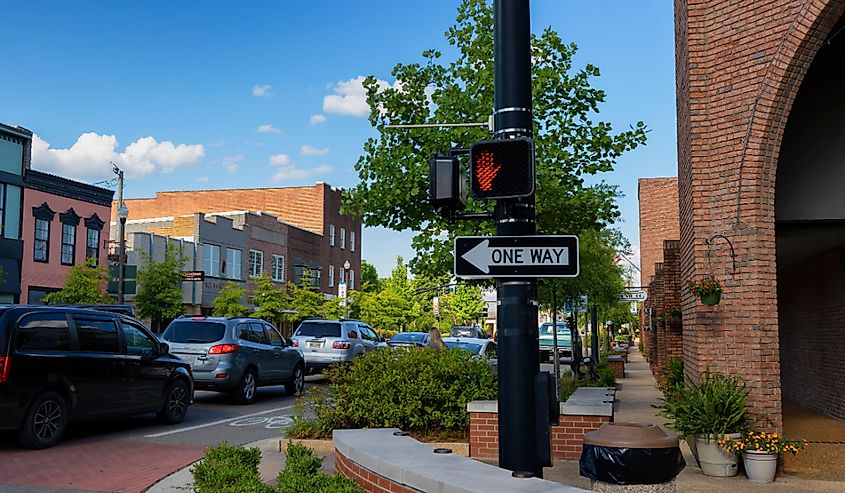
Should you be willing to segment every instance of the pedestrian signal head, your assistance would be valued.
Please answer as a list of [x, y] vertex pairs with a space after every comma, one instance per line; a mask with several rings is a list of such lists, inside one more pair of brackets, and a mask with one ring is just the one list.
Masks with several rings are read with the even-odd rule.
[[535, 181], [533, 142], [527, 138], [517, 138], [500, 140], [479, 142], [473, 145], [470, 150], [471, 189], [472, 197], [480, 199], [494, 199], [523, 197], [533, 194]]

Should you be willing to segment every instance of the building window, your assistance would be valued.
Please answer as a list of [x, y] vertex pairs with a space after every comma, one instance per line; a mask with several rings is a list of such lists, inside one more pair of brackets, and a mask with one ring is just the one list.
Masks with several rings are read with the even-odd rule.
[[21, 209], [21, 188], [10, 184], [0, 184], [0, 224], [0, 231], [2, 231], [2, 236], [9, 239], [20, 239]]
[[312, 268], [307, 265], [300, 265], [294, 264], [294, 283], [300, 286], [307, 286], [319, 288], [321, 284], [321, 270], [318, 268]]
[[349, 279], [348, 283], [349, 285], [348, 287], [350, 291], [355, 289], [355, 284], [354, 280], [355, 276], [354, 275], [354, 270], [349, 270]]
[[85, 224], [87, 228], [86, 247], [86, 259], [90, 259], [95, 267], [99, 262], [100, 251], [99, 244], [100, 244], [101, 232], [104, 222], [95, 214], [85, 219]]
[[335, 272], [334, 265], [329, 265], [328, 268], [328, 286], [330, 287], [334, 287], [334, 283], [335, 279], [334, 278]]
[[36, 218], [35, 223], [34, 259], [37, 262], [49, 262], [49, 236], [50, 222], [44, 219]]
[[261, 276], [263, 269], [263, 251], [250, 250], [250, 277], [254, 278]]
[[346, 279], [346, 272], [343, 268], [342, 266], [338, 266], [339, 274], [339, 282], [343, 283]]
[[220, 247], [216, 245], [204, 244], [203, 247], [203, 269], [206, 275], [217, 277], [220, 277]]
[[61, 263], [64, 265], [74, 265], [75, 256], [76, 226], [68, 224], [62, 224], [62, 234], [61, 257]]
[[284, 256], [274, 255], [273, 256], [272, 277], [272, 281], [283, 282], [285, 278], [285, 260]]
[[232, 279], [241, 280], [242, 251], [238, 249], [226, 248], [227, 254], [225, 266], [226, 268], [225, 277]]
[[335, 226], [332, 224], [330, 224], [329, 229], [329, 244], [331, 247], [335, 246]]
[[340, 230], [340, 249], [345, 249], [345, 230], [346, 229], [342, 228]]
[[350, 250], [351, 252], [355, 252], [355, 236], [356, 236], [354, 231], [350, 231]]

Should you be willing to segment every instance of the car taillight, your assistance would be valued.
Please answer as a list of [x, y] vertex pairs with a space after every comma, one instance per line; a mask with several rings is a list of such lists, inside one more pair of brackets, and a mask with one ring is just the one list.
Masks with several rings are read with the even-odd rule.
[[222, 344], [213, 346], [208, 350], [208, 354], [225, 354], [234, 352], [238, 350], [240, 346], [233, 344]]
[[294, 347], [298, 347], [299, 345], [297, 340], [294, 339], [290, 342], [292, 342], [292, 346]]
[[0, 383], [6, 383], [9, 379], [9, 375], [11, 363], [11, 356], [0, 356]]
[[335, 349], [349, 349], [352, 347], [351, 346], [350, 342], [344, 341], [337, 341], [333, 343], [332, 348]]

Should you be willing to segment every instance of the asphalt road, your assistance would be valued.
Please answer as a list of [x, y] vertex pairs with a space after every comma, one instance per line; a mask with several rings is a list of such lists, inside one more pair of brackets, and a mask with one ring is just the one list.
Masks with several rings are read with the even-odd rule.
[[[283, 430], [290, 424], [296, 397], [288, 396], [282, 386], [258, 389], [256, 401], [247, 406], [233, 404], [229, 396], [213, 392], [197, 391], [184, 421], [177, 425], [161, 425], [153, 414], [69, 425], [62, 440], [53, 448], [40, 451], [25, 450], [18, 447], [13, 433], [0, 433], [0, 492], [95, 491], [143, 491], [141, 484], [158, 474], [155, 480], [177, 468], [182, 467], [201, 457], [203, 449], [224, 441], [233, 444], [243, 444], [270, 438], [281, 437]], [[322, 376], [306, 377], [306, 386], [322, 384]], [[145, 471], [132, 466], [144, 462]], [[120, 482], [121, 473], [126, 475], [126, 481]]]

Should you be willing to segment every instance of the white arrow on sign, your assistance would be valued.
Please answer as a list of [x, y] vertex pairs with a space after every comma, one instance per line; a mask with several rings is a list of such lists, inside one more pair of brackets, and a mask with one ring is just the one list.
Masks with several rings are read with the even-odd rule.
[[465, 253], [462, 258], [487, 275], [491, 266], [562, 266], [569, 265], [569, 247], [489, 247], [489, 240], [484, 240]]

